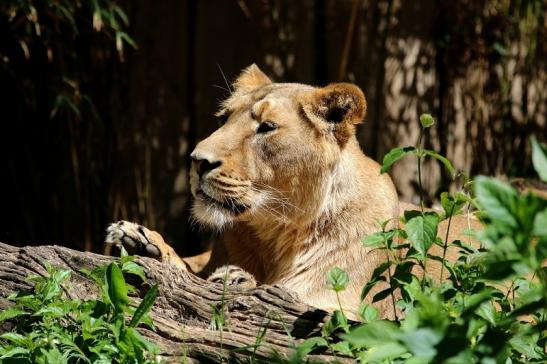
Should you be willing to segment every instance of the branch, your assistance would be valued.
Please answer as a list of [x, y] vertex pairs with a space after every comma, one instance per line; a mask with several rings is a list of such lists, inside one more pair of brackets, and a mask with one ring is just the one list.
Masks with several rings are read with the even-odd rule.
[[[142, 285], [143, 289], [155, 282], [159, 283], [160, 293], [152, 310], [151, 315], [156, 327], [155, 332], [143, 326], [139, 328], [140, 333], [162, 348], [162, 356], [170, 363], [186, 359], [191, 362], [209, 360], [215, 361], [266, 360], [276, 351], [284, 355], [290, 355], [295, 346], [308, 336], [318, 334], [323, 323], [330, 318], [328, 313], [303, 304], [281, 287], [264, 285], [254, 289], [241, 289], [229, 287], [224, 297], [226, 323], [223, 332], [209, 330], [209, 323], [213, 313], [213, 307], [220, 307], [224, 290], [221, 284], [208, 282], [192, 274], [152, 259], [139, 257], [135, 261], [144, 268], [148, 281]], [[32, 274], [44, 276], [47, 272], [43, 264], [47, 261], [55, 266], [73, 271], [70, 289], [66, 293], [69, 297], [83, 299], [95, 298], [98, 294], [96, 285], [78, 271], [83, 268], [92, 269], [99, 265], [106, 264], [116, 258], [90, 253], [85, 253], [58, 246], [15, 247], [0, 243], [0, 255], [2, 259], [0, 266], [0, 310], [11, 304], [5, 298], [11, 293], [32, 289], [32, 284], [25, 279]], [[309, 355], [310, 360], [333, 361], [334, 355]], [[258, 336], [266, 328], [266, 334], [258, 348], [254, 348]]]

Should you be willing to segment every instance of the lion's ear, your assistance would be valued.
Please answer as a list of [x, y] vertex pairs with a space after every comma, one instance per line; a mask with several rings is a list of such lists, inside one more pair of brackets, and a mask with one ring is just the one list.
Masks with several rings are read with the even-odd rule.
[[367, 107], [365, 97], [360, 88], [355, 85], [347, 83], [335, 83], [322, 88], [317, 89], [307, 94], [302, 105], [305, 115], [324, 133], [332, 132], [340, 145], [345, 144], [349, 138], [355, 133], [355, 126], [363, 122]]
[[256, 64], [252, 64], [243, 70], [242, 72], [234, 83], [234, 88], [236, 92], [241, 92], [243, 93], [250, 92], [261, 87], [272, 83], [269, 77], [263, 72], [259, 68]]
[[312, 101], [314, 105], [315, 112], [321, 117], [328, 122], [337, 124], [343, 122], [355, 125], [362, 123], [366, 112], [367, 106], [364, 94], [358, 86], [347, 83], [335, 83], [316, 90]]

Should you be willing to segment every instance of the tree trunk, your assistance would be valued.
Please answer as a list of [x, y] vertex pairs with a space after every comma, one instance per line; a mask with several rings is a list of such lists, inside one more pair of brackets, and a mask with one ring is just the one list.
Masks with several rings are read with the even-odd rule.
[[[135, 261], [145, 269], [147, 280], [143, 288], [152, 283], [159, 282], [160, 292], [151, 313], [156, 328], [155, 332], [144, 327], [138, 329], [147, 338], [161, 347], [164, 358], [167, 362], [239, 361], [260, 360], [267, 361], [274, 351], [289, 356], [294, 347], [304, 339], [319, 332], [323, 323], [329, 319], [329, 314], [301, 303], [284, 289], [274, 286], [263, 286], [253, 289], [241, 289], [228, 287], [223, 297], [223, 286], [217, 283], [211, 283], [175, 267], [147, 258], [138, 257]], [[97, 296], [97, 290], [94, 284], [78, 271], [83, 268], [90, 269], [115, 259], [111, 257], [81, 252], [58, 246], [16, 247], [0, 243], [0, 255], [2, 259], [0, 266], [0, 309], [6, 308], [10, 304], [5, 298], [11, 293], [33, 288], [25, 278], [32, 274], [43, 275], [47, 274], [43, 264], [47, 261], [55, 266], [73, 271], [70, 290], [65, 293], [70, 297], [84, 299]], [[224, 331], [214, 331], [208, 328], [214, 307], [219, 307], [223, 299], [226, 321]], [[310, 360], [334, 360], [334, 355], [311, 355]], [[254, 349], [257, 338], [264, 329], [266, 333], [260, 346]]]

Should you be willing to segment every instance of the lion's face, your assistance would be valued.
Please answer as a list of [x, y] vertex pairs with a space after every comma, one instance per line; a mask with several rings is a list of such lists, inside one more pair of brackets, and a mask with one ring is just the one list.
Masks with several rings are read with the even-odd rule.
[[198, 221], [213, 227], [220, 228], [232, 222], [241, 221], [265, 220], [286, 222], [297, 214], [313, 212], [321, 206], [321, 193], [334, 166], [340, 158], [349, 139], [354, 137], [355, 125], [362, 121], [366, 106], [363, 94], [356, 86], [345, 84], [336, 84], [321, 88], [297, 84], [272, 83], [254, 64], [245, 70], [234, 85], [235, 91], [223, 104], [217, 115], [224, 123], [219, 129], [197, 145], [191, 156], [193, 160], [190, 177], [191, 190], [195, 200], [193, 212]]

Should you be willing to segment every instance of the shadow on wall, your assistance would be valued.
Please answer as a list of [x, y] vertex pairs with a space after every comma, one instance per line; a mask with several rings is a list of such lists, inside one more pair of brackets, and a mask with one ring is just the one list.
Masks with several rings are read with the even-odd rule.
[[[493, 1], [432, 1], [373, 0], [235, 1], [142, 1], [137, 4], [127, 0], [115, 2], [128, 16], [127, 34], [134, 39], [139, 49], [125, 48], [123, 63], [111, 34], [97, 31], [92, 12], [85, 7], [77, 11], [78, 33], [52, 32], [58, 42], [50, 45], [35, 33], [21, 33], [2, 7], [0, 22], [0, 99], [5, 103], [1, 135], [5, 158], [1, 197], [9, 216], [0, 227], [0, 241], [16, 244], [60, 243], [79, 249], [100, 251], [106, 223], [121, 219], [137, 221], [161, 232], [184, 256], [200, 252], [212, 236], [192, 224], [189, 219], [188, 156], [194, 145], [217, 127], [213, 114], [219, 102], [229, 93], [229, 83], [243, 67], [255, 62], [275, 80], [318, 84], [344, 80], [358, 84], [366, 93], [370, 110], [358, 136], [366, 153], [378, 160], [393, 146], [416, 143], [419, 114], [430, 111], [439, 123], [427, 140], [429, 146], [447, 155], [465, 173], [528, 175], [527, 139], [530, 134], [545, 136], [545, 51], [544, 6], [541, 1], [516, 2], [506, 5]], [[413, 160], [408, 160], [395, 166], [392, 173], [401, 196], [408, 201], [416, 195]], [[432, 200], [439, 188], [446, 188], [451, 182], [436, 164], [425, 164], [424, 183]], [[79, 116], [69, 111], [52, 114], [58, 90], [71, 97], [83, 111]], [[38, 19], [47, 19], [38, 6]], [[17, 15], [25, 24], [24, 12]]]

